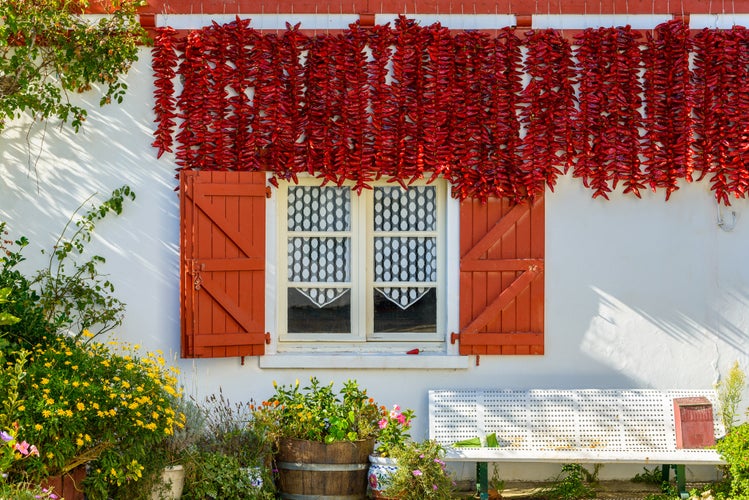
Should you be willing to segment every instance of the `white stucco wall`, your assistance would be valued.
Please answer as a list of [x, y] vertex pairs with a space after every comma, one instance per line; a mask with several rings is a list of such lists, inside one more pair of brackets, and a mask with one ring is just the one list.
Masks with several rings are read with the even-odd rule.
[[[261, 400], [272, 393], [272, 381], [288, 383], [314, 375], [324, 382], [355, 378], [382, 404], [398, 403], [417, 410], [415, 437], [426, 435], [427, 389], [493, 386], [512, 388], [710, 388], [737, 359], [744, 370], [749, 372], [749, 220], [746, 199], [721, 210], [730, 223], [732, 210], [736, 212], [736, 224], [731, 232], [717, 226], [718, 208], [706, 183], [685, 185], [665, 203], [662, 194], [644, 193], [643, 200], [613, 195], [611, 201], [591, 199], [591, 193], [568, 175], [546, 199], [546, 355], [529, 357], [481, 357], [480, 365], [461, 370], [338, 369], [261, 369], [256, 358], [248, 358], [243, 367], [237, 359], [179, 360], [178, 247], [179, 211], [173, 158], [156, 159], [152, 143], [152, 82], [149, 53], [145, 51], [127, 78], [129, 89], [124, 105], [99, 108], [96, 95], [84, 96], [91, 112], [80, 134], [49, 124], [46, 128], [21, 121], [10, 125], [0, 136], [0, 219], [8, 222], [12, 238], [25, 234], [32, 243], [26, 250], [28, 270], [41, 264], [40, 248], [49, 248], [70, 214], [84, 199], [97, 192], [100, 201], [115, 188], [127, 183], [136, 191], [137, 200], [127, 205], [122, 216], [100, 223], [91, 249], [108, 258], [104, 269], [116, 284], [116, 293], [128, 306], [127, 315], [117, 337], [168, 353], [180, 367], [187, 392], [200, 398], [221, 388], [232, 401]], [[642, 467], [628, 470], [605, 466], [601, 477], [630, 477]], [[507, 478], [548, 473], [506, 466], [502, 474]], [[742, 408], [749, 404], [746, 393]]]

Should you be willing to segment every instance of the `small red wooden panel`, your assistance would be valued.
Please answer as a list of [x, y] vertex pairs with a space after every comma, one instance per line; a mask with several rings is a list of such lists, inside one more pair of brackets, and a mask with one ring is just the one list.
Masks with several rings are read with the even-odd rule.
[[460, 216], [461, 259], [460, 268], [460, 331], [458, 336], [461, 354], [544, 354], [544, 201], [540, 196], [533, 204], [526, 203], [514, 205], [509, 201], [493, 198], [484, 204], [474, 200], [466, 200], [461, 203]]
[[181, 171], [180, 176], [181, 227], [181, 299], [182, 357], [226, 357], [264, 354], [266, 336], [264, 332], [265, 294], [265, 213], [266, 191], [265, 173], [259, 172]]

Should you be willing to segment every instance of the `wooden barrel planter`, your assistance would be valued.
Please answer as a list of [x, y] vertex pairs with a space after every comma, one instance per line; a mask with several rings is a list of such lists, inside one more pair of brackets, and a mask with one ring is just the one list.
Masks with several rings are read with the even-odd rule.
[[295, 500], [329, 499], [334, 500], [360, 500], [366, 498], [369, 457], [374, 447], [374, 440], [366, 440], [351, 442], [347, 441], [328, 444], [318, 442], [295, 439], [282, 439], [279, 444], [279, 451], [276, 458], [277, 462], [279, 490], [282, 499]]

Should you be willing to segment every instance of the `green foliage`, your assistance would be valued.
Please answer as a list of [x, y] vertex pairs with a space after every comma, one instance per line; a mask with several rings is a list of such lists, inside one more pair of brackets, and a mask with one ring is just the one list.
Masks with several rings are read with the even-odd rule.
[[742, 393], [746, 383], [746, 378], [745, 374], [741, 369], [737, 360], [729, 371], [727, 377], [716, 384], [721, 419], [725, 429], [728, 433], [733, 428], [737, 420]]
[[[121, 324], [126, 306], [113, 295], [114, 286], [98, 269], [106, 260], [98, 254], [84, 260], [84, 247], [91, 239], [96, 224], [110, 214], [121, 214], [125, 200], [136, 198], [134, 193], [127, 185], [114, 190], [109, 198], [99, 205], [93, 207], [75, 221], [75, 217], [86, 202], [79, 207], [68, 221], [53, 247], [46, 267], [37, 271], [31, 279], [18, 268], [24, 260], [23, 251], [29, 243], [25, 236], [14, 241], [4, 238], [0, 240], [0, 289], [10, 289], [12, 300], [0, 301], [0, 314], [8, 314], [21, 319], [13, 324], [0, 325], [0, 340], [14, 349], [20, 348], [31, 349], [36, 345], [59, 334], [70, 334], [81, 340], [84, 331], [92, 331], [95, 336], [111, 330]], [[5, 223], [0, 223], [0, 233], [6, 235]]]
[[0, 2], [0, 79], [0, 132], [6, 122], [25, 113], [36, 119], [58, 118], [63, 122], [69, 122], [77, 132], [87, 116], [86, 110], [71, 103], [69, 93], [86, 91], [97, 85], [102, 85], [100, 106], [111, 102], [122, 102], [127, 86], [118, 78], [127, 72], [137, 57], [138, 45], [147, 42], [146, 33], [138, 21], [136, 9], [146, 3], [141, 0], [103, 0], [96, 4], [108, 11], [108, 15], [92, 21], [81, 14], [88, 5], [87, 0], [14, 0]]
[[[7, 312], [0, 312], [0, 326], [16, 324], [21, 319]], [[8, 287], [0, 289], [0, 304], [6, 304], [10, 302], [9, 297], [11, 292], [11, 288]]]
[[733, 500], [749, 500], [749, 423], [744, 423], [740, 425], [733, 427], [727, 435], [718, 441], [716, 447], [718, 451], [727, 463], [727, 478], [730, 485], [730, 498]]
[[[85, 212], [82, 217], [73, 222], [73, 217], [69, 220], [55, 243], [46, 268], [39, 271], [33, 281], [39, 288], [40, 304], [45, 314], [45, 319], [59, 331], [65, 331], [79, 339], [84, 331], [92, 331], [94, 337], [111, 330], [121, 324], [126, 306], [113, 295], [114, 285], [99, 272], [98, 266], [107, 262], [102, 256], [95, 255], [80, 263], [77, 257], [83, 255], [85, 246], [90, 240], [97, 223], [112, 213], [120, 216], [126, 199], [135, 200], [135, 194], [127, 185], [113, 191], [109, 199]], [[86, 201], [74, 212], [78, 213]], [[72, 234], [67, 234], [72, 228]], [[69, 272], [67, 266], [72, 267]]]
[[635, 475], [631, 480], [632, 482], [637, 483], [651, 484], [655, 485], [659, 485], [663, 483], [663, 475], [662, 471], [660, 467], [654, 467], [650, 469], [643, 467], [643, 472]]
[[270, 499], [274, 498], [273, 494], [265, 489], [253, 485], [251, 474], [243, 468], [235, 457], [225, 455], [219, 452], [199, 452], [186, 469], [185, 484], [182, 498], [186, 500], [222, 500], [226, 499], [241, 500]]
[[544, 498], [548, 500], [574, 500], [588, 498], [595, 498], [596, 494], [595, 489], [591, 487], [590, 482], [595, 481], [595, 473], [592, 474], [579, 464], [563, 464], [561, 474], [554, 480], [554, 484], [543, 491]]
[[288, 437], [328, 443], [340, 441], [354, 441], [376, 437], [378, 430], [377, 424], [382, 415], [374, 400], [367, 396], [366, 390], [360, 389], [355, 381], [350, 380], [345, 383], [338, 394], [333, 390], [333, 382], [323, 387], [316, 378], [312, 376], [310, 385], [301, 389], [298, 381], [292, 386], [279, 386], [274, 383], [275, 394], [255, 412], [255, 419], [265, 424], [274, 438]]
[[446, 469], [446, 465], [443, 460], [444, 450], [436, 441], [427, 440], [422, 442], [409, 442], [404, 446], [393, 450], [393, 457], [397, 463], [397, 468], [383, 492], [383, 496], [397, 498], [401, 500], [447, 500], [453, 498], [455, 483]]

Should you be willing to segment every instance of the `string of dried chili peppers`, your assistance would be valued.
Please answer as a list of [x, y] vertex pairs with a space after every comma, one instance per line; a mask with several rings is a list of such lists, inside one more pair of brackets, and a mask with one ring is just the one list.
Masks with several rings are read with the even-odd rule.
[[154, 134], [156, 138], [151, 145], [157, 149], [157, 158], [161, 157], [164, 152], [172, 152], [173, 136], [176, 123], [176, 98], [174, 94], [174, 80], [179, 58], [175, 44], [175, 39], [177, 31], [169, 27], [161, 27], [156, 29], [155, 41], [152, 56], [152, 65], [154, 77], [154, 111], [156, 118], [157, 127]]
[[691, 145], [693, 141], [692, 127], [693, 91], [689, 66], [689, 58], [691, 42], [689, 35], [689, 27], [679, 19], [658, 25], [653, 34], [647, 33], [646, 47], [643, 52], [643, 59], [645, 67], [644, 80], [645, 108], [645, 134], [643, 152], [645, 157], [643, 165], [649, 184], [654, 191], [659, 188], [665, 189], [667, 201], [672, 192], [678, 189], [678, 183], [680, 179], [692, 180], [691, 176], [693, 165]]
[[527, 54], [523, 69], [531, 79], [521, 94], [521, 121], [527, 131], [522, 144], [523, 162], [523, 185], [528, 197], [532, 198], [543, 193], [545, 183], [552, 191], [558, 175], [568, 172], [573, 160], [572, 118], [575, 112], [575, 99], [573, 85], [575, 81], [570, 45], [557, 31], [549, 29], [541, 31], [531, 31], [527, 33]]

